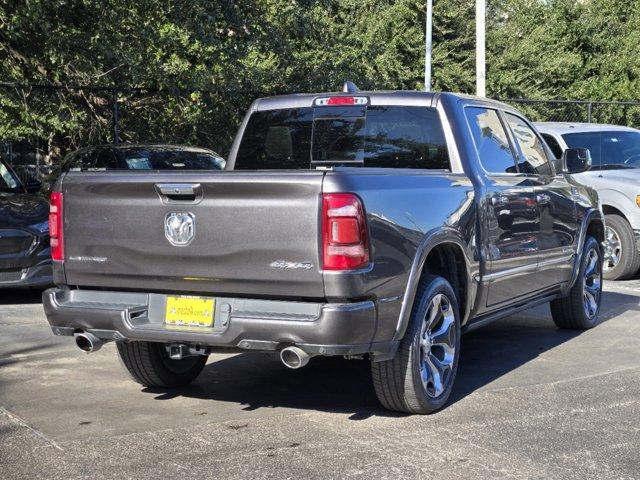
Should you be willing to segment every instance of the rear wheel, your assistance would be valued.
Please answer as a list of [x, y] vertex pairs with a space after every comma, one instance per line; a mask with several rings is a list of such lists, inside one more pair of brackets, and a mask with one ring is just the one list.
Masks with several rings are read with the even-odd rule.
[[117, 342], [118, 353], [125, 367], [133, 379], [144, 386], [162, 388], [174, 388], [184, 386], [190, 383], [199, 375], [207, 361], [208, 356], [204, 355], [185, 357], [179, 360], [174, 360], [170, 358], [163, 343], [136, 341], [134, 342]]
[[395, 358], [387, 361], [372, 363], [372, 374], [375, 391], [380, 402], [387, 409], [408, 413], [426, 414], [434, 412], [443, 407], [450, 395], [458, 367], [460, 344], [460, 323], [456, 296], [450, 284], [442, 277], [427, 275], [420, 281], [408, 327]]
[[634, 275], [640, 267], [640, 253], [637, 247], [632, 227], [625, 218], [619, 215], [611, 214], [605, 216], [606, 225], [604, 247], [604, 278], [608, 280], [621, 280], [626, 279]]
[[568, 296], [550, 302], [553, 321], [559, 328], [576, 329], [589, 329], [598, 324], [598, 315], [602, 294], [602, 254], [600, 245], [594, 237], [586, 237], [578, 277]]

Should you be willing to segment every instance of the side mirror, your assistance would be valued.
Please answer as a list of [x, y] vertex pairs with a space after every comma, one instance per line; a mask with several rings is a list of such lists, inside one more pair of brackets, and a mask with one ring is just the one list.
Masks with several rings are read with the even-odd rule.
[[27, 178], [26, 182], [24, 183], [24, 187], [27, 193], [35, 193], [39, 192], [42, 187], [42, 183], [40, 180], [33, 178]]
[[581, 173], [589, 170], [592, 165], [591, 155], [589, 149], [583, 148], [570, 148], [563, 151], [562, 160], [563, 170], [565, 173], [574, 174]]

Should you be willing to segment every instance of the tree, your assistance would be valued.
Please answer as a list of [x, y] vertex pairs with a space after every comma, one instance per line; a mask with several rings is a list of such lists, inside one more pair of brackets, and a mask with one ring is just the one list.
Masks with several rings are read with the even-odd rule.
[[[207, 0], [142, 0], [135, 2], [120, 0], [6, 0], [0, 4], [0, 81], [17, 83], [21, 86], [0, 88], [0, 140], [43, 138], [50, 153], [113, 140], [114, 100], [118, 100], [120, 134], [123, 141], [162, 141], [201, 144], [225, 153], [246, 108], [254, 97], [288, 92], [337, 90], [347, 78], [363, 88], [390, 89], [423, 89], [425, 1], [421, 0], [244, 0], [212, 2]], [[615, 0], [488, 0], [488, 94], [496, 97], [636, 99], [640, 66], [636, 53], [639, 40], [640, 3]], [[435, 0], [434, 9], [433, 89], [473, 93], [475, 69], [474, 4], [468, 0]], [[66, 89], [53, 91], [31, 88], [27, 84], [100, 86], [91, 90]]]

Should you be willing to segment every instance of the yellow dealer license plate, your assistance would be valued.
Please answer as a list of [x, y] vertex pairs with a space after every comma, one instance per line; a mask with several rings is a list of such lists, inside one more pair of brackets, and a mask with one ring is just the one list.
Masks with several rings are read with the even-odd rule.
[[214, 324], [215, 299], [198, 297], [178, 296], [168, 296], [166, 301], [165, 324], [170, 325], [204, 327], [212, 327]]

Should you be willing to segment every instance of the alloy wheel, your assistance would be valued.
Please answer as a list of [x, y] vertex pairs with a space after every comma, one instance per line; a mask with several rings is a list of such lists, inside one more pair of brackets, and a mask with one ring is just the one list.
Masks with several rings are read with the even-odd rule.
[[604, 259], [603, 270], [606, 272], [616, 267], [620, 261], [622, 254], [622, 243], [618, 234], [613, 228], [607, 226], [605, 230], [605, 241], [603, 242], [604, 252]]
[[447, 296], [443, 294], [438, 294], [431, 300], [422, 326], [420, 338], [420, 373], [423, 386], [427, 394], [433, 398], [439, 397], [447, 388], [453, 379], [452, 375], [456, 352], [457, 334], [455, 323], [455, 318], [451, 303]]
[[585, 313], [590, 320], [597, 314], [600, 301], [602, 288], [602, 274], [600, 266], [600, 257], [598, 252], [594, 247], [587, 252], [587, 264], [584, 271], [583, 284], [583, 301]]

